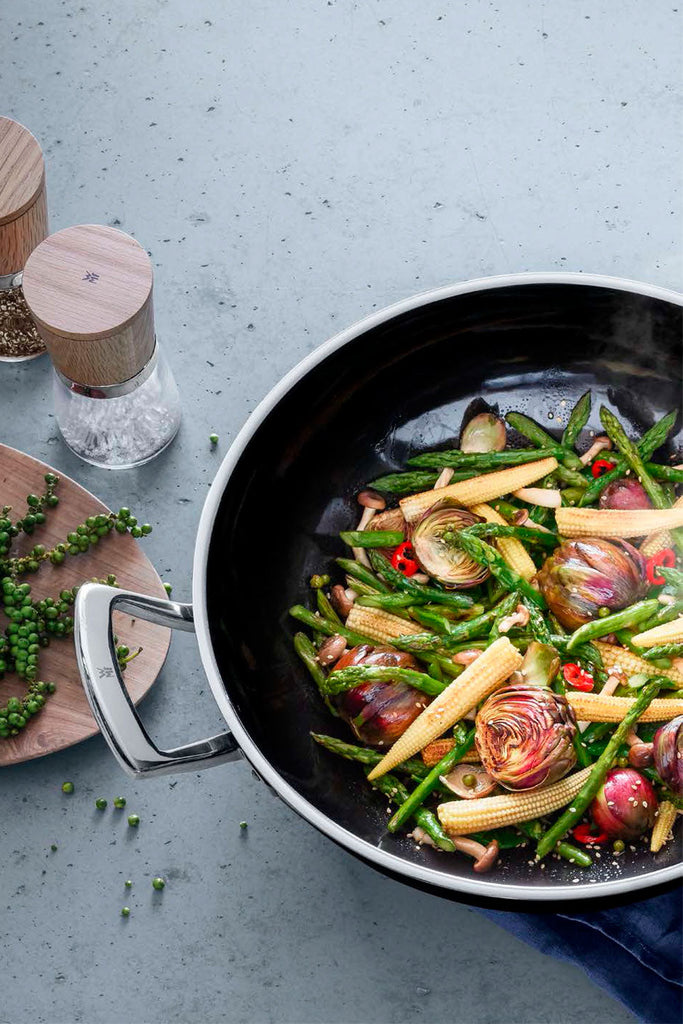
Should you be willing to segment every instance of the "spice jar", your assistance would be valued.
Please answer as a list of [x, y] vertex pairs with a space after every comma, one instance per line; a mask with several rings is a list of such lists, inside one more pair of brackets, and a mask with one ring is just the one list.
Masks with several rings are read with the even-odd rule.
[[44, 162], [40, 145], [28, 129], [17, 122], [5, 117], [0, 117], [0, 361], [20, 361], [34, 358], [45, 352], [45, 346], [27, 309], [21, 289], [21, 272], [30, 253], [47, 235], [48, 229]]
[[60, 430], [68, 446], [85, 461], [107, 468], [128, 468], [145, 463], [163, 451], [176, 435], [180, 422], [180, 404], [176, 384], [155, 337], [152, 297], [153, 273], [149, 256], [135, 239], [111, 227], [83, 224], [65, 229], [48, 237], [31, 254], [24, 269], [23, 288], [26, 301], [53, 362], [55, 411]]

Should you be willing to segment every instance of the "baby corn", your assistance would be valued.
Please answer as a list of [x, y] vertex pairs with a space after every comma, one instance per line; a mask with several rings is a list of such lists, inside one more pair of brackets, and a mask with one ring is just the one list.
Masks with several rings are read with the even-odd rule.
[[622, 510], [567, 507], [558, 508], [555, 513], [558, 532], [565, 537], [578, 537], [631, 538], [653, 533], [655, 531], [674, 529], [683, 525], [683, 506], [666, 509]]
[[346, 627], [380, 643], [391, 644], [393, 640], [406, 635], [424, 633], [424, 628], [414, 622], [394, 615], [381, 609], [360, 606], [356, 604], [351, 610], [346, 621]]
[[657, 853], [671, 837], [671, 833], [677, 814], [677, 810], [674, 804], [669, 801], [664, 800], [659, 806], [657, 817], [651, 834], [650, 847], [650, 852]]
[[587, 767], [548, 786], [527, 792], [509, 793], [495, 796], [448, 802], [440, 805], [437, 810], [439, 820], [447, 832], [454, 835], [466, 835], [473, 832], [501, 827], [541, 817], [562, 808], [574, 798], [590, 775], [591, 767]]
[[489, 473], [442, 487], [437, 492], [430, 490], [403, 498], [399, 503], [405, 518], [408, 522], [414, 521], [437, 502], [447, 498], [466, 506], [478, 505], [507, 494], [533, 483], [557, 469], [557, 461], [553, 458], [546, 458], [528, 464]]
[[[422, 751], [422, 759], [426, 767], [434, 767], [455, 746], [455, 739], [444, 738], [429, 743]], [[459, 759], [460, 763], [476, 763], [480, 761], [480, 757], [476, 749], [472, 748]]]
[[[537, 571], [534, 563], [524, 546], [520, 541], [513, 538], [497, 538], [495, 544], [507, 564], [526, 580], [531, 580]], [[506, 526], [507, 521], [488, 504], [482, 503], [471, 507], [471, 511], [488, 522]]]
[[[639, 550], [644, 557], [648, 558], [668, 548], [672, 548], [674, 544], [673, 538], [669, 531], [663, 530], [648, 535], [640, 546]], [[683, 507], [683, 494], [674, 503], [673, 507], [678, 508]]]
[[659, 668], [625, 648], [602, 642], [596, 640], [595, 645], [599, 651], [603, 663], [608, 674], [614, 669], [619, 670], [628, 676], [644, 674], [650, 677], [657, 675], [663, 676], [683, 685], [683, 673], [673, 667], [665, 668]]
[[506, 637], [501, 637], [488, 648], [421, 713], [396, 742], [367, 778], [371, 780], [382, 775], [441, 735], [501, 684], [521, 665], [523, 658]]
[[666, 623], [661, 624], [646, 631], [638, 634], [632, 637], [632, 643], [637, 646], [646, 648], [663, 644], [683, 642], [683, 616], [679, 616], [678, 618]]
[[[567, 693], [566, 697], [573, 709], [577, 720], [588, 722], [620, 722], [634, 703], [635, 698], [625, 697], [606, 696], [600, 693], [587, 693], [576, 691]], [[683, 698], [655, 698], [646, 709], [638, 721], [651, 722], [667, 721], [683, 713]]]

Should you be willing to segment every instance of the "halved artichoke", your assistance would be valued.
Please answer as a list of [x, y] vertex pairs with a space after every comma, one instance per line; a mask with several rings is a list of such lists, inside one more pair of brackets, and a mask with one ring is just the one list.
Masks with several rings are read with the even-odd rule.
[[459, 530], [483, 521], [480, 517], [468, 510], [447, 502], [443, 502], [436, 507], [432, 507], [414, 527], [411, 542], [416, 559], [426, 574], [449, 587], [459, 589], [471, 588], [485, 581], [490, 574], [488, 568], [477, 563], [458, 546], [456, 538]]

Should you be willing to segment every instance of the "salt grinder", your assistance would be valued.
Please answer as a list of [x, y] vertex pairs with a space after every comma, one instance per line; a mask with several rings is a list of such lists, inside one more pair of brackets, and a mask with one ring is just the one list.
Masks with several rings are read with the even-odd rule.
[[[18, 289], [21, 283], [21, 273], [31, 252], [48, 234], [48, 225], [44, 161], [40, 145], [28, 129], [12, 119], [0, 116], [0, 292], [12, 293], [5, 301], [23, 307], [23, 299]], [[17, 361], [34, 358], [46, 351], [37, 338], [27, 317], [34, 343], [28, 335], [23, 342], [6, 349], [0, 343], [0, 361]], [[21, 335], [21, 309], [17, 309], [17, 335]]]
[[128, 468], [145, 463], [163, 451], [174, 437], [180, 424], [180, 405], [177, 387], [156, 339], [152, 304], [153, 272], [149, 256], [136, 240], [121, 231], [101, 225], [81, 225], [64, 229], [46, 238], [30, 255], [23, 274], [23, 294], [53, 363], [55, 412], [64, 440], [75, 453], [86, 461], [105, 468]]

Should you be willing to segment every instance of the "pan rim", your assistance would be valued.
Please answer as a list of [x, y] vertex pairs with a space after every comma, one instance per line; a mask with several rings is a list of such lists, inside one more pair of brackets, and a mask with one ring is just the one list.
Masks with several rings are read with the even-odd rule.
[[558, 284], [608, 288], [653, 298], [683, 307], [683, 294], [667, 288], [618, 277], [577, 272], [546, 271], [509, 274], [473, 279], [419, 293], [390, 305], [361, 319], [320, 345], [298, 362], [267, 394], [252, 412], [232, 442], [214, 478], [202, 510], [194, 551], [192, 588], [195, 626], [202, 663], [214, 697], [243, 754], [258, 774], [289, 807], [324, 834], [374, 866], [410, 881], [472, 896], [511, 901], [537, 902], [603, 898], [631, 891], [641, 891], [670, 882], [683, 875], [683, 862], [651, 871], [641, 877], [564, 885], [531, 885], [451, 875], [436, 868], [409, 862], [397, 854], [381, 849], [339, 825], [299, 794], [266, 758], [243, 726], [223, 684], [211, 641], [206, 595], [206, 582], [210, 541], [221, 500], [234, 468], [254, 433], [294, 385], [329, 355], [364, 333], [411, 310], [460, 295], [521, 285]]

